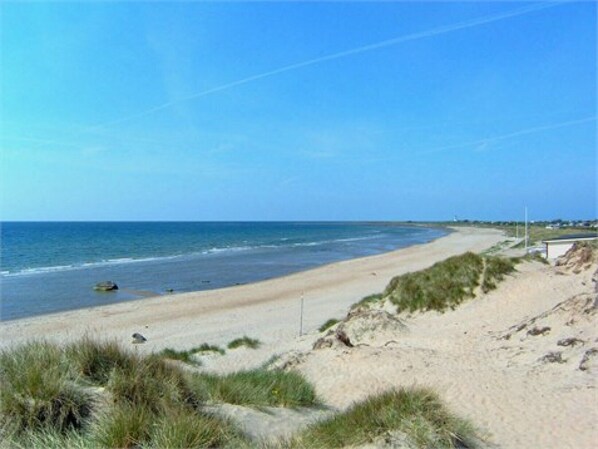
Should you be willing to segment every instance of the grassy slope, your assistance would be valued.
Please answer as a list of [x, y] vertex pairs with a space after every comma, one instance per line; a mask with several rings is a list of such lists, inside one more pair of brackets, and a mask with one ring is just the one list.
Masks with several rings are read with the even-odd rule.
[[3, 447], [138, 447], [237, 447], [246, 443], [237, 431], [227, 422], [202, 413], [202, 404], [206, 401], [227, 401], [238, 404], [254, 406], [310, 406], [318, 403], [313, 388], [299, 374], [259, 369], [220, 377], [187, 372], [157, 355], [139, 356], [123, 349], [113, 342], [95, 342], [87, 338], [64, 348], [45, 342], [34, 342], [0, 353], [0, 428], [3, 435]]
[[473, 298], [479, 286], [484, 293], [494, 289], [499, 281], [503, 279], [505, 275], [514, 271], [518, 259], [489, 256], [484, 256], [468, 252], [458, 256], [451, 257], [426, 269], [393, 277], [382, 294], [369, 295], [354, 305], [354, 307], [367, 306], [384, 299], [388, 299], [397, 306], [399, 311], [423, 311], [432, 310], [443, 311], [449, 308], [453, 308], [468, 298]]
[[328, 420], [311, 426], [288, 444], [289, 448], [297, 449], [318, 448], [325, 449], [340, 448], [371, 443], [380, 438], [398, 437], [397, 433], [406, 436], [410, 444], [423, 448], [433, 448], [438, 449], [459, 447], [464, 448], [475, 447], [474, 432], [469, 424], [451, 414], [434, 393], [424, 389], [402, 389], [387, 392], [378, 396], [372, 397], [361, 403], [354, 405], [351, 409]]
[[[246, 440], [231, 423], [202, 412], [202, 406], [206, 401], [258, 406], [311, 406], [319, 404], [313, 388], [298, 373], [290, 372], [256, 370], [221, 376], [185, 372], [157, 355], [141, 356], [126, 351], [113, 342], [97, 342], [86, 339], [63, 348], [44, 342], [34, 342], [0, 353], [0, 425], [2, 436], [0, 447], [21, 448], [96, 448], [100, 447], [141, 448], [255, 448], [256, 444]], [[280, 444], [294, 448], [332, 448], [369, 441], [391, 431], [402, 431], [418, 447], [450, 447], [468, 440], [473, 434], [464, 422], [452, 416], [431, 392], [422, 390], [400, 390], [372, 398], [327, 421], [313, 425], [291, 442]]]

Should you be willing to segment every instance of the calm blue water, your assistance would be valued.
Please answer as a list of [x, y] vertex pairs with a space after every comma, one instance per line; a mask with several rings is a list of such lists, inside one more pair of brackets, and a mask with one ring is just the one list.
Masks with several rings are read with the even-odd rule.
[[[53, 222], [43, 223], [7, 222], [1, 224], [0, 293], [0, 319], [7, 320], [53, 312], [137, 299], [170, 291], [181, 292], [216, 288], [271, 278], [336, 261], [376, 254], [432, 240], [446, 234], [446, 230], [435, 228], [411, 227], [377, 223], [295, 223], [159, 222]], [[101, 293], [92, 290], [94, 284], [104, 280], [113, 280], [121, 287], [117, 292]]]

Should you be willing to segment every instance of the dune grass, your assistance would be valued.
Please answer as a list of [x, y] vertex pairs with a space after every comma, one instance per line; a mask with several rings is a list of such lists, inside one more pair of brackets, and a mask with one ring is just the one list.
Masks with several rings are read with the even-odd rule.
[[[48, 342], [33, 342], [0, 352], [0, 421], [1, 447], [45, 448], [58, 447], [90, 448], [105, 447], [225, 447], [232, 441], [240, 444], [243, 440], [237, 431], [224, 421], [201, 412], [202, 400], [194, 393], [187, 373], [158, 355], [143, 356], [127, 351], [114, 342], [96, 342], [88, 337], [62, 348]], [[173, 417], [181, 421], [170, 422]]]
[[248, 371], [243, 371], [223, 376], [202, 373], [193, 375], [191, 383], [195, 395], [205, 401], [218, 402], [251, 406], [296, 407], [305, 407], [317, 405], [319, 402], [316, 396], [314, 388], [298, 373], [275, 370], [256, 369]]
[[0, 447], [33, 448], [52, 448], [67, 447], [80, 448], [117, 447], [121, 448], [202, 447], [250, 447], [249, 443], [230, 423], [202, 412], [202, 406], [206, 401], [258, 406], [293, 407], [314, 405], [318, 403], [313, 387], [298, 373], [261, 369], [222, 376], [187, 372], [156, 354], [143, 356], [126, 350], [114, 342], [96, 342], [88, 337], [62, 348], [46, 342], [34, 342], [0, 352]]
[[426, 311], [431, 310], [443, 311], [448, 308], [454, 308], [466, 299], [475, 297], [475, 289], [480, 286], [485, 293], [497, 287], [496, 283], [504, 278], [505, 274], [511, 273], [515, 268], [515, 259], [508, 259], [492, 256], [485, 257], [469, 252], [464, 254], [449, 258], [423, 270], [398, 276], [392, 279], [384, 291], [383, 296], [389, 299], [398, 307], [399, 311], [407, 310], [411, 312], [418, 310]]
[[353, 447], [373, 442], [379, 438], [400, 434], [408, 439], [410, 445], [420, 448], [475, 448], [475, 436], [471, 425], [450, 413], [435, 394], [426, 389], [400, 389], [375, 396], [355, 405], [347, 411], [322, 422], [312, 425], [288, 444], [288, 448], [299, 449], [315, 448], [327, 449]]
[[223, 355], [225, 354], [225, 350], [220, 347], [216, 345], [212, 345], [205, 343], [201, 345], [192, 349], [193, 354], [194, 353], [215, 352], [221, 354], [219, 355]]
[[163, 357], [167, 359], [182, 361], [182, 362], [197, 366], [201, 366], [201, 362], [193, 357], [195, 354], [211, 352], [223, 355], [225, 354], [225, 350], [215, 345], [205, 343], [199, 346], [186, 350], [177, 350], [170, 348], [163, 349], [159, 354]]
[[516, 259], [493, 257], [485, 257], [485, 269], [483, 273], [481, 287], [483, 292], [486, 293], [496, 288], [497, 287], [497, 283], [503, 280], [505, 275], [515, 271]]
[[91, 408], [91, 399], [85, 391], [70, 381], [69, 367], [58, 348], [46, 342], [32, 342], [16, 350], [5, 350], [0, 353], [0, 427], [19, 431], [36, 430], [46, 428], [53, 428], [61, 431], [81, 427]]
[[256, 349], [261, 346], [261, 342], [257, 339], [253, 339], [247, 336], [243, 336], [245, 337], [235, 339], [227, 344], [228, 349], [235, 349], [240, 347], [245, 346], [251, 349]]
[[76, 430], [60, 431], [50, 427], [33, 431], [21, 432], [9, 435], [8, 438], [0, 438], [0, 449], [6, 449], [98, 449], [98, 444], [94, 442], [86, 435]]
[[165, 348], [158, 354], [163, 358], [171, 360], [176, 360], [181, 361], [188, 364], [196, 366], [201, 366], [201, 362], [193, 358], [194, 351], [186, 350], [177, 350], [170, 348]]
[[247, 447], [247, 443], [240, 436], [237, 430], [230, 424], [212, 416], [199, 414], [191, 412], [187, 409], [176, 409], [161, 417], [152, 427], [151, 444], [146, 447], [160, 449], [166, 448], [173, 449], [239, 447]]
[[161, 413], [177, 405], [184, 404], [195, 405], [198, 401], [189, 387], [185, 373], [177, 367], [167, 363], [159, 357], [153, 355], [139, 358], [137, 363], [129, 370], [118, 369], [114, 371], [107, 385], [107, 389], [111, 393], [114, 403], [146, 407], [154, 413]]
[[91, 437], [91, 441], [100, 447], [109, 448], [130, 448], [142, 445], [150, 441], [150, 433], [153, 422], [157, 416], [149, 409], [140, 405], [126, 404], [121, 403], [113, 407], [107, 412], [103, 413], [94, 424], [94, 428]]
[[430, 310], [443, 311], [448, 308], [452, 309], [465, 300], [474, 297], [478, 286], [485, 293], [495, 289], [504, 276], [514, 271], [516, 264], [527, 259], [517, 258], [506, 258], [495, 256], [481, 255], [468, 252], [461, 255], [448, 258], [426, 269], [397, 276], [392, 279], [382, 293], [374, 294], [365, 297], [351, 307], [353, 309], [364, 307], [369, 307], [377, 302], [387, 299], [397, 306], [398, 311], [426, 311]]
[[65, 358], [75, 372], [93, 384], [102, 385], [106, 384], [112, 373], [115, 369], [130, 370], [137, 362], [137, 358], [132, 354], [124, 350], [115, 340], [103, 341], [94, 340], [87, 335], [75, 343], [69, 344], [66, 348]]
[[351, 306], [351, 309], [355, 309], [359, 307], [368, 307], [373, 304], [383, 299], [384, 295], [381, 293], [376, 293], [378, 294], [373, 294], [366, 296], [356, 303]]
[[329, 319], [323, 324], [319, 327], [319, 332], [323, 332], [327, 330], [339, 322], [339, 320], [334, 318], [330, 318], [332, 319]]

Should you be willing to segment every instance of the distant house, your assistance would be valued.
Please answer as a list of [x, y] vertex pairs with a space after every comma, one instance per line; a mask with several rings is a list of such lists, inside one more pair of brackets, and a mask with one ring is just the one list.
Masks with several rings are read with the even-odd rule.
[[571, 234], [549, 239], [543, 241], [546, 247], [546, 255], [547, 259], [554, 259], [563, 255], [577, 242], [598, 240], [598, 235], [594, 234]]

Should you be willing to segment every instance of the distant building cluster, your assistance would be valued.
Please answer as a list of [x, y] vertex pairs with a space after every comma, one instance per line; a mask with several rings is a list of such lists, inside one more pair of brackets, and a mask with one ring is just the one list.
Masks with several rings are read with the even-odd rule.
[[[598, 219], [588, 220], [566, 220], [558, 219], [556, 220], [545, 221], [537, 220], [530, 220], [530, 224], [537, 226], [543, 226], [547, 229], [574, 228], [598, 229]], [[510, 226], [514, 226], [518, 224], [522, 224], [524, 222], [518, 221], [494, 221], [472, 220], [455, 220], [455, 222], [483, 225]]]
[[562, 220], [555, 220], [550, 222], [544, 223], [546, 229], [557, 229], [565, 227], [590, 228], [598, 229], [598, 220], [574, 220], [570, 221]]

